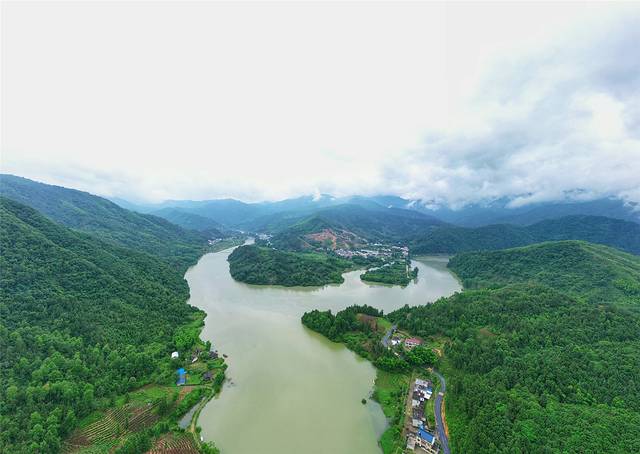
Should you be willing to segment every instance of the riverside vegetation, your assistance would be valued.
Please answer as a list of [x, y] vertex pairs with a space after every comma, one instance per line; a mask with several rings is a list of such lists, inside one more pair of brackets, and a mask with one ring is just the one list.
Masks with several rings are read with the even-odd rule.
[[[437, 363], [449, 382], [446, 404], [451, 447], [456, 452], [638, 452], [640, 448], [640, 393], [635, 385], [640, 382], [640, 325], [639, 258], [604, 246], [570, 241], [548, 243], [501, 251], [463, 254], [451, 260], [450, 266], [470, 289], [426, 306], [406, 307], [390, 313], [385, 317], [405, 330], [430, 341], [443, 339], [444, 355]], [[377, 310], [353, 308], [337, 316], [315, 311], [303, 316], [304, 324], [371, 360], [385, 374], [409, 371], [409, 361], [386, 355], [377, 341], [380, 335], [370, 336], [366, 327], [354, 321], [353, 311], [379, 316]], [[400, 443], [391, 428], [381, 442], [383, 447]], [[405, 396], [396, 391], [397, 400]]]
[[[120, 452], [139, 452], [156, 438], [173, 428], [176, 420], [193, 398], [188, 394], [174, 398], [177, 363], [168, 357], [174, 348], [186, 355], [198, 345], [203, 313], [185, 304], [188, 297], [188, 287], [174, 266], [183, 260], [162, 259], [56, 224], [31, 208], [0, 197], [0, 344], [2, 348], [0, 375], [0, 427], [0, 451], [13, 453], [54, 452], [72, 447], [65, 440], [84, 428], [89, 429], [76, 444], [103, 450], [116, 449]], [[202, 398], [202, 393], [215, 392], [224, 376], [224, 364], [210, 364], [215, 373], [214, 383], [201, 388], [187, 388]], [[143, 397], [136, 394], [143, 385], [157, 390]], [[119, 416], [128, 419], [126, 427], [112, 424]], [[140, 406], [126, 400], [128, 395], [135, 397]]]
[[410, 260], [404, 260], [402, 261], [395, 261], [377, 268], [368, 270], [360, 276], [363, 281], [405, 286], [418, 277], [418, 268], [410, 269]]
[[379, 402], [389, 422], [389, 428], [381, 435], [380, 444], [384, 453], [393, 453], [405, 446], [401, 436], [405, 413], [404, 405], [412, 372], [419, 371], [423, 376], [427, 373], [424, 368], [438, 365], [439, 359], [430, 346], [418, 346], [406, 352], [399, 345], [392, 350], [385, 348], [381, 343], [381, 339], [391, 325], [383, 316], [383, 312], [367, 305], [361, 306], [354, 305], [334, 314], [329, 311], [314, 310], [304, 314], [301, 320], [304, 325], [335, 342], [340, 342], [359, 355], [371, 361], [377, 369], [376, 379], [372, 398]]

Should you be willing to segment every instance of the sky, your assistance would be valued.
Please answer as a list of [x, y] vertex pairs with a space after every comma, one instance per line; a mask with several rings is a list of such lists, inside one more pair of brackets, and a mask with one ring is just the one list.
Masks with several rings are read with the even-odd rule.
[[137, 202], [156, 202], [167, 199], [209, 199], [231, 197], [247, 201], [272, 200], [306, 194], [329, 193], [337, 196], [393, 194], [455, 208], [508, 196], [512, 207], [546, 201], [614, 196], [640, 203], [640, 4], [582, 3], [271, 3], [139, 2], [2, 2], [2, 90], [0, 167], [3, 172]]

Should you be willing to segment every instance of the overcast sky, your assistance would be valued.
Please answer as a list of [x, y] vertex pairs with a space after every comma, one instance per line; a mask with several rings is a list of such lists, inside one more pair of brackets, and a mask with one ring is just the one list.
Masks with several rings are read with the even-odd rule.
[[513, 205], [566, 198], [590, 198], [614, 195], [640, 202], [640, 6], [578, 3], [511, 4], [217, 3], [2, 3], [2, 171], [100, 194], [142, 201], [231, 197], [247, 200], [262, 200], [322, 192], [335, 194], [395, 194], [453, 206], [505, 196], [514, 197]]

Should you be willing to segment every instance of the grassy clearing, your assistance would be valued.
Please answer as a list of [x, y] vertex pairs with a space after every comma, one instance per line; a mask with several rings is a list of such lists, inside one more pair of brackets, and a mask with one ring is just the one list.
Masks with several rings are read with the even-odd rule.
[[373, 397], [380, 404], [385, 415], [388, 419], [390, 424], [388, 428], [383, 434], [380, 440], [380, 446], [385, 454], [401, 452], [404, 445], [404, 441], [401, 436], [404, 417], [405, 398], [407, 394], [410, 381], [410, 376], [407, 374], [388, 372], [378, 369], [377, 372]]
[[378, 317], [377, 319], [377, 323], [378, 331], [382, 333], [386, 333], [387, 330], [391, 328], [392, 324], [390, 321], [383, 317]]
[[224, 239], [217, 243], [211, 246], [209, 252], [217, 252], [237, 246], [244, 244], [246, 238], [227, 238], [229, 239]]

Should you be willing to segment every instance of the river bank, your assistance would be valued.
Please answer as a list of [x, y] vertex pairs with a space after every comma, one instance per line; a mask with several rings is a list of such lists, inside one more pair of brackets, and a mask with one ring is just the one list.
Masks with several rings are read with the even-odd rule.
[[370, 400], [363, 406], [361, 400], [370, 396], [377, 373], [373, 366], [341, 345], [330, 342], [300, 325], [299, 320], [302, 313], [313, 308], [339, 310], [356, 301], [367, 301], [386, 310], [392, 310], [405, 304], [423, 304], [459, 290], [459, 285], [441, 260], [415, 262], [421, 271], [418, 281], [404, 288], [368, 285], [360, 281], [358, 271], [344, 274], [344, 284], [313, 288], [289, 288], [247, 285], [234, 281], [228, 273], [227, 251], [206, 255], [185, 275], [191, 290], [190, 303], [208, 313], [201, 338], [212, 342], [215, 349], [228, 353], [228, 382], [220, 394], [203, 407], [197, 423], [205, 440], [213, 440], [226, 453], [258, 452], [263, 453], [296, 452], [379, 453], [378, 440], [386, 430], [387, 420], [381, 406]]

